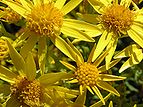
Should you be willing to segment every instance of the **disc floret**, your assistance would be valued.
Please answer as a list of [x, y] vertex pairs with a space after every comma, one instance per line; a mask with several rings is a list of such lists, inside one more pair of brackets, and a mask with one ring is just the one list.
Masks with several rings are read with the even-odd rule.
[[17, 99], [18, 97], [18, 99], [21, 104], [22, 105], [26, 104], [30, 106], [40, 106], [41, 94], [42, 94], [41, 91], [40, 83], [37, 81], [36, 80], [30, 81], [25, 77], [21, 77], [17, 76], [19, 77], [15, 80], [15, 84], [13, 84], [11, 88], [13, 96], [14, 95]]
[[44, 36], [48, 36], [49, 37], [55, 35], [60, 32], [60, 28], [62, 27], [63, 21], [63, 16], [62, 12], [57, 8], [53, 6], [55, 5], [52, 3], [48, 3], [50, 4], [35, 5], [31, 11], [31, 13], [27, 15], [27, 19], [26, 17], [27, 22], [27, 26], [29, 29], [37, 34]]
[[105, 12], [101, 15], [101, 23], [103, 23], [105, 29], [107, 29], [109, 31], [113, 31], [115, 33], [121, 33], [125, 32], [129, 29], [133, 22], [133, 18], [134, 14], [133, 11], [132, 11], [125, 7], [121, 5], [116, 5], [114, 4], [106, 8]]
[[99, 76], [99, 72], [96, 66], [92, 64], [86, 62], [84, 63], [78, 67], [76, 71], [75, 72], [76, 79], [78, 80], [81, 85], [91, 86], [95, 86], [96, 82], [97, 81]]

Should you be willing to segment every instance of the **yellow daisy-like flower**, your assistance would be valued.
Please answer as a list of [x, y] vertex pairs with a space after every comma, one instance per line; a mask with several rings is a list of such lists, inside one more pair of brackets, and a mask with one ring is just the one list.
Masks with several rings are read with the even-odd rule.
[[[98, 28], [92, 25], [85, 22], [79, 21], [77, 20], [64, 18], [64, 16], [70, 12], [72, 10], [80, 3], [83, 1], [81, 0], [72, 0], [66, 3], [66, 0], [32, 0], [34, 1], [28, 0], [20, 0], [20, 3], [15, 2], [10, 0], [2, 0], [2, 2], [6, 4], [12, 9], [25, 18], [26, 22], [26, 26], [27, 30], [26, 29], [25, 34], [23, 34], [19, 37], [17, 41], [21, 41], [25, 40], [27, 41], [22, 48], [20, 53], [24, 53], [20, 55], [22, 55], [25, 58], [27, 55], [28, 51], [29, 51], [33, 48], [37, 41], [39, 46], [38, 49], [39, 63], [40, 67], [44, 72], [44, 62], [45, 58], [44, 55], [46, 55], [47, 49], [47, 37], [49, 40], [49, 37], [58, 49], [59, 49], [66, 54], [69, 54], [67, 53], [66, 52], [66, 48], [62, 46], [62, 45], [64, 41], [59, 35], [62, 33], [66, 35], [68, 35], [75, 38], [80, 38], [78, 39], [92, 42], [95, 40], [80, 30], [90, 29], [98, 30]], [[79, 30], [73, 28], [71, 26], [81, 27], [83, 29]]]
[[[81, 95], [84, 89], [88, 89], [92, 94], [96, 93], [99, 98], [100, 98], [103, 103], [104, 104], [105, 104], [104, 100], [98, 88], [99, 87], [112, 93], [118, 96], [120, 96], [120, 94], [109, 84], [107, 83], [110, 81], [116, 81], [125, 79], [125, 77], [115, 76], [116, 75], [111, 75], [104, 73], [107, 71], [105, 65], [99, 67], [99, 66], [106, 56], [110, 50], [106, 51], [99, 56], [92, 62], [94, 55], [96, 52], [95, 45], [93, 48], [88, 58], [87, 62], [84, 62], [84, 60], [81, 54], [78, 50], [78, 49], [73, 46], [72, 43], [69, 42], [70, 45], [66, 47], [69, 48], [69, 52], [70, 52], [72, 57], [75, 61], [76, 62], [76, 66], [74, 66], [66, 62], [62, 61], [60, 62], [64, 65], [71, 70], [74, 71], [74, 75], [73, 77], [74, 79], [69, 83], [79, 83], [80, 85], [80, 91]], [[110, 67], [109, 68], [113, 67], [119, 60], [115, 60], [110, 63]]]
[[[36, 66], [33, 57], [31, 53], [29, 53], [25, 61], [24, 60], [22, 56], [13, 48], [11, 44], [7, 41], [10, 56], [15, 67], [17, 71], [15, 72], [11, 71], [5, 67], [1, 65], [0, 68], [0, 79], [1, 79], [9, 83], [11, 88], [11, 94], [9, 98], [6, 102], [6, 107], [10, 107], [14, 106], [16, 107], [27, 106], [36, 107], [43, 106], [50, 97], [49, 98], [48, 94], [49, 87], [52, 87], [52, 83], [53, 84], [60, 80], [70, 76], [70, 75], [64, 72], [56, 73], [52, 73], [44, 74], [37, 78], [36, 77]], [[77, 93], [73, 92], [70, 94], [71, 91], [69, 91], [66, 89], [61, 87], [59, 88], [55, 86], [55, 88], [57, 91], [62, 90], [62, 94], [63, 92], [65, 96], [71, 95], [76, 96]], [[65, 93], [65, 89], [66, 91], [68, 93]], [[54, 88], [50, 89], [52, 90]], [[76, 94], [73, 94], [74, 93]]]
[[[101, 29], [102, 33], [102, 34], [98, 42], [95, 55], [94, 56], [92, 61], [96, 59], [99, 55], [105, 48], [108, 49], [111, 47], [111, 48], [108, 55], [106, 57], [106, 66], [108, 70], [109, 64], [115, 51], [117, 44], [119, 38], [126, 37], [128, 36], [133, 40], [139, 45], [142, 47], [143, 47], [143, 42], [142, 33], [143, 33], [142, 24], [143, 20], [142, 22], [143, 13], [142, 9], [139, 9], [135, 3], [130, 0], [121, 0], [119, 4], [119, 2], [118, 0], [112, 1], [114, 0], [103, 0], [99, 1], [93, 0], [87, 0], [98, 13], [98, 15], [94, 15], [86, 14], [81, 15], [86, 21], [93, 22], [97, 23], [97, 26]], [[132, 11], [129, 7], [131, 3], [134, 6]], [[95, 36], [93, 31], [93, 34], [90, 36]]]
[[7, 7], [8, 8], [2, 7], [0, 7], [1, 11], [0, 9], [0, 20], [10, 23], [17, 23], [21, 18], [21, 16], [17, 13], [11, 9]]
[[129, 46], [124, 49], [118, 53], [114, 56], [114, 59], [121, 58], [119, 59], [123, 58], [128, 57], [130, 58], [125, 62], [123, 64], [119, 70], [120, 73], [127, 69], [128, 68], [136, 64], [138, 64], [142, 61], [143, 57], [143, 50], [140, 46], [136, 44], [133, 44]]

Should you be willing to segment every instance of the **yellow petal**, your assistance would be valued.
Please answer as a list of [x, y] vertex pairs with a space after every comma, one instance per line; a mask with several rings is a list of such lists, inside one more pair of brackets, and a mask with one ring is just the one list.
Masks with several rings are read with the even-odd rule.
[[101, 94], [99, 90], [95, 85], [94, 87], [92, 87], [93, 90], [96, 94], [101, 100], [103, 104], [104, 106], [105, 104], [105, 102], [102, 95]]
[[1, 79], [10, 83], [14, 83], [13, 77], [14, 78], [16, 78], [18, 76], [12, 72], [8, 69], [4, 67], [1, 65], [0, 66], [0, 79]]
[[135, 32], [135, 31], [131, 29], [127, 31], [130, 38], [133, 40], [139, 45], [143, 48], [143, 39], [142, 35]]
[[[109, 70], [111, 68], [118, 63], [121, 59], [116, 59], [118, 60], [114, 60], [111, 62], [110, 63]], [[100, 73], [103, 72], [107, 71], [106, 68], [106, 66], [104, 64], [102, 67], [101, 65], [98, 69], [98, 70]]]
[[95, 43], [89, 55], [87, 62], [90, 63], [92, 62], [92, 59], [95, 51], [96, 45], [96, 43]]
[[79, 30], [92, 31], [100, 31], [100, 29], [96, 26], [83, 21], [76, 20], [72, 19], [64, 19], [63, 26], [71, 28], [74, 28]]
[[138, 64], [142, 61], [143, 57], [143, 54], [140, 50], [140, 54], [133, 53], [129, 59], [123, 64], [119, 70], [119, 73], [123, 72], [124, 70], [136, 64]]
[[117, 81], [126, 79], [126, 77], [117, 76], [113, 75], [104, 74], [100, 74], [99, 79], [102, 81]]
[[6, 4], [12, 9], [25, 18], [26, 18], [26, 16], [29, 12], [29, 10], [28, 10], [21, 5], [21, 4], [13, 2], [14, 1], [4, 0], [2, 1]]
[[85, 21], [91, 23], [95, 24], [99, 23], [99, 22], [98, 18], [97, 20], [98, 14], [85, 14], [77, 13], [77, 15]]
[[31, 81], [35, 79], [36, 75], [36, 67], [35, 62], [33, 58], [32, 53], [29, 52], [28, 56], [27, 57], [25, 63], [26, 61], [26, 71], [25, 72], [28, 79], [28, 80], [32, 80]]
[[92, 94], [94, 95], [94, 93], [90, 87], [91, 86], [86, 86], [86, 87], [91, 93]]
[[81, 40], [90, 42], [94, 42], [94, 39], [89, 36], [85, 33], [81, 31], [74, 28], [65, 27], [63, 26], [61, 30], [62, 33], [71, 37], [76, 38]]
[[116, 94], [114, 95], [120, 96], [120, 95], [116, 89], [115, 89], [110, 85], [106, 82], [100, 81], [101, 82], [97, 82], [97, 86], [105, 90], [110, 92], [111, 93]]
[[121, 0], [120, 5], [122, 5], [126, 7], [129, 7], [132, 1], [133, 0]]
[[27, 40], [27, 41], [21, 49], [20, 52], [21, 56], [25, 59], [27, 57], [27, 53], [32, 50], [38, 40], [38, 36], [31, 33], [31, 35], [29, 32], [29, 36], [30, 36]]
[[27, 0], [20, 0], [20, 2], [23, 6], [25, 8], [29, 11], [31, 11], [32, 7], [32, 2]]
[[113, 107], [113, 102], [111, 100], [108, 107]]
[[72, 48], [76, 55], [76, 59], [75, 57], [76, 61], [77, 63], [77, 59], [80, 63], [84, 63], [84, 60], [82, 55], [76, 47], [67, 39], [67, 41], [71, 48]]
[[80, 95], [82, 95], [83, 91], [83, 86], [81, 84], [79, 88], [80, 92]]
[[34, 5], [41, 5], [43, 0], [33, 0]]
[[40, 69], [41, 74], [44, 74], [45, 70], [46, 57], [47, 51], [47, 44], [46, 37], [42, 36], [44, 37], [40, 37], [39, 39], [38, 46], [38, 54], [39, 62], [38, 60]]
[[[95, 10], [96, 11], [100, 14], [103, 13], [103, 8], [105, 7], [103, 3], [97, 0], [88, 0], [88, 1], [90, 4]], [[106, 1], [105, 0], [105, 2], [106, 2]]]
[[64, 14], [65, 15], [69, 13], [71, 11], [83, 1], [81, 0], [71, 0], [64, 6], [63, 7], [61, 10]]
[[[101, 107], [103, 104], [101, 100], [92, 105], [89, 107]], [[105, 103], [110, 97], [112, 94], [110, 93], [105, 97], [104, 98]]]
[[92, 60], [92, 62], [96, 60], [96, 59], [101, 53], [108, 44], [110, 41], [112, 37], [112, 33], [109, 33], [105, 30], [101, 36], [97, 44], [97, 46], [94, 53]]
[[106, 68], [108, 71], [110, 64], [110, 62], [113, 56], [116, 49], [117, 44], [118, 40], [118, 38], [111, 40], [107, 47], [107, 49], [111, 48], [110, 49], [108, 53], [108, 54], [105, 59], [106, 63]]
[[76, 61], [76, 55], [72, 48], [60, 37], [58, 36], [59, 37], [51, 38], [51, 39], [53, 43], [53, 45], [54, 43], [56, 47], [62, 52], [74, 61]]
[[105, 51], [95, 60], [93, 64], [94, 64], [97, 68], [99, 64], [100, 66], [100, 64], [104, 59], [106, 57], [110, 50], [110, 47], [109, 49]]
[[[64, 5], [66, 1], [67, 0], [58, 0], [56, 1], [54, 6], [58, 8], [59, 9], [61, 9]], [[47, 0], [47, 1], [48, 1], [49, 0]]]
[[17, 50], [13, 48], [13, 47], [9, 42], [8, 40], [7, 43], [9, 49], [9, 53], [12, 60], [12, 62], [13, 62], [15, 67], [19, 73], [20, 74], [22, 74], [22, 76], [25, 70], [25, 62], [21, 55], [16, 51]]
[[74, 66], [64, 61], [60, 61], [61, 63], [72, 71], [75, 71], [76, 69]]
[[74, 79], [67, 82], [68, 83], [76, 83], [80, 82], [76, 79]]
[[129, 46], [124, 49], [118, 53], [114, 56], [114, 59], [128, 57], [132, 56], [130, 55], [132, 54], [138, 50], [143, 50], [139, 48], [141, 47], [136, 44], [133, 44]]

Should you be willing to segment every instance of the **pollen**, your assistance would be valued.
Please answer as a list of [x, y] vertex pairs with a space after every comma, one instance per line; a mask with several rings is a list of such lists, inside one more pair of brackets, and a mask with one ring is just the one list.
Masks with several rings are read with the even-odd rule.
[[25, 77], [19, 77], [15, 80], [15, 84], [13, 84], [11, 88], [13, 96], [14, 94], [15, 96], [19, 101], [21, 104], [22, 105], [26, 105], [24, 104], [31, 106], [35, 106], [33, 107], [38, 106], [40, 106], [41, 94], [41, 89], [40, 84], [39, 82], [35, 80], [31, 81], [27, 80], [27, 78]]
[[20, 15], [11, 9], [9, 8], [1, 8], [0, 12], [2, 15], [0, 19], [0, 20], [11, 23], [16, 23], [21, 19]]
[[93, 86], [95, 85], [97, 80], [98, 80], [99, 74], [97, 67], [95, 65], [88, 63], [85, 62], [85, 63], [79, 66], [75, 72], [76, 79], [79, 81], [80, 85]]
[[130, 10], [121, 5], [116, 5], [112, 4], [114, 5], [109, 6], [101, 16], [101, 22], [108, 31], [113, 31], [115, 34], [115, 32], [117, 33], [121, 33], [125, 32], [129, 29], [133, 22], [133, 19], [134, 15], [133, 11]]
[[63, 21], [63, 16], [62, 12], [57, 8], [53, 6], [55, 5], [52, 3], [50, 3], [48, 4], [37, 5], [32, 8], [34, 9], [32, 9], [30, 14], [28, 14], [26, 19], [27, 21], [27, 26], [29, 29], [37, 34], [41, 35], [42, 36], [47, 36], [49, 37], [57, 35], [60, 33], [60, 28], [62, 27]]
[[6, 57], [9, 51], [6, 41], [2, 39], [0, 39], [0, 59], [2, 59]]

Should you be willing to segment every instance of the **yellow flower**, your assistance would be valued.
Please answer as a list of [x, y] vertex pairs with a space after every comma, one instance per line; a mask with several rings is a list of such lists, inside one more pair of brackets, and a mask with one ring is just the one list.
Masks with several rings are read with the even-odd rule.
[[[80, 21], [72, 19], [67, 19], [63, 17], [66, 15], [78, 5], [83, 0], [72, 0], [66, 3], [66, 0], [32, 0], [34, 1], [28, 0], [20, 0], [20, 3], [15, 2], [10, 0], [2, 0], [2, 2], [6, 4], [12, 9], [22, 16], [23, 16], [26, 21], [26, 27], [27, 29], [24, 34], [23, 34], [19, 37], [17, 41], [19, 42], [25, 40], [27, 41], [22, 48], [20, 54], [25, 58], [26, 57], [28, 52], [33, 48], [37, 41], [39, 46], [38, 48], [39, 64], [42, 71], [43, 73], [45, 64], [44, 64], [46, 52], [47, 52], [47, 37], [49, 40], [49, 37], [58, 49], [59, 49], [66, 54], [69, 54], [67, 53], [66, 52], [66, 48], [62, 46], [62, 45], [64, 41], [59, 35], [62, 33], [66, 35], [68, 35], [75, 38], [80, 38], [78, 39], [92, 42], [95, 40], [80, 30], [91, 29], [98, 30], [98, 28], [92, 25], [85, 22]], [[78, 30], [76, 29], [71, 26], [81, 27], [80, 28], [82, 29]]]
[[0, 20], [10, 23], [17, 23], [20, 19], [21, 18], [20, 15], [8, 7], [6, 8], [1, 6], [0, 8], [1, 10], [0, 11], [1, 17], [0, 15]]
[[[11, 44], [7, 41], [7, 44], [9, 49], [9, 53], [15, 68], [18, 71], [14, 72], [5, 67], [1, 65], [0, 68], [0, 79], [1, 79], [9, 83], [11, 88], [11, 94], [9, 98], [6, 102], [6, 106], [9, 107], [13, 107], [11, 106], [15, 105], [15, 107], [25, 106], [26, 105], [34, 107], [41, 106], [45, 104], [47, 99], [49, 98], [48, 95], [48, 91], [46, 91], [54, 85], [51, 84], [55, 84], [55, 83], [63, 78], [63, 79], [70, 76], [70, 75], [64, 72], [56, 73], [52, 73], [44, 74], [36, 78], [36, 66], [32, 55], [29, 51], [29, 53], [27, 57], [24, 62], [24, 60], [23, 57], [13, 48]], [[74, 95], [71, 97], [75, 97], [77, 94], [77, 92], [70, 93], [73, 91], [69, 91], [65, 88], [59, 87], [61, 88], [54, 86], [56, 87], [54, 87], [57, 91], [62, 90], [62, 93], [66, 96]], [[65, 89], [66, 91], [68, 93], [65, 93]], [[50, 89], [53, 90], [53, 89], [54, 88]]]
[[[103, 0], [99, 1], [95, 0], [87, 0], [98, 13], [98, 16], [97, 14], [95, 15], [85, 14], [81, 15], [84, 19], [92, 23], [96, 23], [99, 28], [101, 29], [102, 33], [97, 45], [96, 52], [92, 61], [96, 59], [98, 56], [105, 48], [108, 49], [111, 47], [111, 48], [108, 55], [106, 57], [106, 66], [108, 70], [109, 64], [115, 51], [117, 44], [119, 38], [126, 37], [128, 36], [133, 40], [139, 45], [142, 47], [143, 47], [143, 40], [142, 36], [143, 30], [141, 26], [142, 26], [142, 13], [143, 13], [142, 9], [139, 9], [135, 3], [130, 0], [120, 0], [122, 1], [114, 0], [116, 1], [110, 0]], [[129, 7], [131, 3], [133, 5], [133, 9], [132, 11]], [[96, 36], [96, 35], [93, 30], [92, 36], [91, 34], [92, 37]]]
[[[107, 83], [110, 81], [116, 81], [125, 79], [125, 77], [115, 76], [116, 75], [111, 75], [104, 73], [107, 71], [105, 65], [99, 67], [99, 66], [106, 56], [108, 54], [109, 50], [106, 51], [101, 54], [101, 55], [97, 57], [99, 58], [93, 59], [94, 57], [94, 53], [96, 53], [95, 45], [93, 48], [89, 56], [87, 61], [85, 63], [81, 54], [78, 50], [78, 49], [73, 46], [72, 43], [69, 42], [69, 45], [66, 47], [69, 49], [69, 53], [70, 51], [72, 57], [76, 63], [76, 66], [74, 66], [66, 62], [62, 61], [60, 62], [64, 65], [71, 70], [74, 71], [74, 75], [73, 77], [74, 79], [69, 82], [72, 83], [78, 83], [80, 84], [80, 88], [79, 88], [81, 95], [84, 89], [88, 89], [92, 94], [96, 93], [99, 98], [100, 98], [103, 103], [104, 104], [105, 104], [104, 100], [98, 88], [99, 87], [114, 94], [118, 96], [120, 96], [120, 94], [109, 84]], [[113, 67], [120, 59], [119, 60], [115, 60], [110, 63], [110, 67], [109, 68]], [[93, 61], [93, 62], [92, 63], [92, 59]]]
[[114, 59], [120, 58], [120, 59], [125, 57], [129, 57], [129, 59], [125, 62], [123, 64], [119, 70], [120, 73], [127, 69], [128, 68], [136, 64], [138, 64], [142, 61], [143, 57], [143, 51], [142, 53], [143, 50], [140, 46], [136, 44], [133, 44], [129, 46], [124, 49], [118, 53], [114, 56]]

